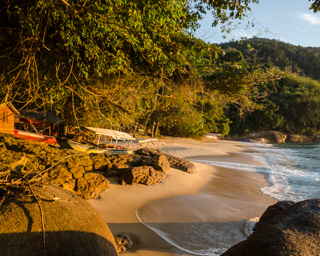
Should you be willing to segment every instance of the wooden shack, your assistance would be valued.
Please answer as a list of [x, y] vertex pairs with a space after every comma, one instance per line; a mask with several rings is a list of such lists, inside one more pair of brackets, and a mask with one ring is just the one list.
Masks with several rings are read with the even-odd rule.
[[16, 109], [14, 107], [11, 103], [2, 103], [4, 104], [0, 104], [0, 133], [2, 133], [14, 135], [14, 134], [15, 114], [19, 114], [19, 111]]

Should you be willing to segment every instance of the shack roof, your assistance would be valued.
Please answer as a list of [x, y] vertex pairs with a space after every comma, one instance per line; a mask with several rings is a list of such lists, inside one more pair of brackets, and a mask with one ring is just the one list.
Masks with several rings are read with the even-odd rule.
[[16, 114], [20, 114], [18, 110], [11, 104], [13, 103], [8, 102], [0, 104], [0, 109], [4, 107], [5, 106], [7, 106], [12, 112]]
[[98, 135], [104, 135], [109, 136], [115, 139], [121, 139], [132, 140], [136, 140], [132, 136], [127, 133], [113, 130], [100, 128], [89, 127], [85, 127], [88, 129], [94, 132]]

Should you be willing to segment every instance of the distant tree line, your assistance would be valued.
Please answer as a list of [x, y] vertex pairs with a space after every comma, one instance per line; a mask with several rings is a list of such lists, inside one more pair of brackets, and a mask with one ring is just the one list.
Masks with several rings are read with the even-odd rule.
[[221, 45], [225, 51], [224, 55], [220, 57], [221, 61], [230, 63], [235, 61], [247, 63], [251, 66], [273, 67], [277, 66], [285, 72], [281, 79], [268, 81], [257, 86], [260, 92], [264, 92], [266, 96], [257, 99], [256, 104], [260, 105], [262, 109], [257, 109], [242, 117], [234, 106], [230, 105], [226, 115], [229, 116], [233, 123], [231, 126], [231, 133], [237, 134], [263, 131], [268, 130], [278, 130], [289, 133], [294, 133], [312, 135], [317, 135], [320, 131], [320, 76], [319, 72], [320, 68], [320, 48], [315, 48], [296, 46], [275, 40], [255, 38], [238, 42], [232, 42]]

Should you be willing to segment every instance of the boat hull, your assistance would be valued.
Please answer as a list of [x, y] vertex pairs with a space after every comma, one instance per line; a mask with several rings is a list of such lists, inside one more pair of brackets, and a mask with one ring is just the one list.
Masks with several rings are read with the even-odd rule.
[[53, 145], [57, 143], [57, 141], [55, 137], [51, 136], [34, 133], [25, 131], [18, 130], [14, 130], [14, 137], [16, 138], [28, 140], [34, 141], [48, 143], [46, 144], [51, 144]]

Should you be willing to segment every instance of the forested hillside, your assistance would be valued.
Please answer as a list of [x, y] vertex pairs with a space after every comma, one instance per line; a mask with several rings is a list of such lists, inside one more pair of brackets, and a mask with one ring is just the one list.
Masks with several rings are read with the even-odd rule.
[[249, 63], [253, 65], [261, 64], [266, 65], [277, 66], [283, 70], [289, 70], [300, 75], [309, 77], [316, 80], [320, 81], [320, 47], [307, 47], [297, 46], [272, 39], [254, 38], [251, 39], [226, 43], [221, 45], [223, 49], [231, 52], [233, 48], [239, 51], [243, 54], [245, 60]]
[[265, 97], [262, 97], [255, 102], [261, 105], [261, 109], [248, 113], [242, 117], [240, 117], [237, 110], [232, 105], [228, 110], [228, 114], [234, 123], [232, 126], [232, 132], [236, 134], [241, 133], [256, 132], [274, 129], [289, 133], [295, 133], [311, 135], [319, 134], [320, 128], [320, 48], [315, 48], [296, 46], [276, 40], [254, 38], [242, 41], [225, 43], [221, 46], [225, 51], [224, 55], [220, 57], [221, 61], [231, 62], [236, 60], [246, 63], [251, 67], [257, 66], [272, 67], [277, 67], [284, 71], [284, 76], [280, 79], [260, 84], [258, 87], [260, 91], [265, 93]]
[[[315, 97], [315, 104], [318, 104], [318, 90], [313, 81], [303, 85], [292, 76], [296, 87], [289, 86], [288, 90], [282, 85], [287, 78], [286, 67], [317, 79], [318, 57], [311, 60], [310, 55], [315, 49], [306, 49], [290, 46], [290, 54], [283, 49], [269, 46], [269, 53], [261, 48], [267, 48], [264, 43], [247, 49], [245, 44], [231, 44], [225, 55], [221, 46], [204, 42], [194, 37], [192, 32], [197, 29], [199, 20], [207, 13], [212, 14], [214, 30], [229, 25], [231, 21], [242, 19], [251, 9], [252, 4], [257, 4], [258, 0], [231, 1], [227, 0], [205, 1], [184, 1], [96, 0], [52, 0], [48, 1], [32, 0], [0, 0], [0, 103], [10, 102], [18, 109], [49, 111], [59, 115], [64, 122], [73, 126], [91, 126], [114, 129], [120, 129], [130, 132], [141, 130], [148, 131], [153, 127], [163, 135], [184, 136], [202, 135], [207, 132], [218, 132], [225, 135], [231, 132], [240, 132], [272, 127], [281, 129], [287, 126], [284, 116], [277, 110], [283, 97], [278, 102], [269, 98], [278, 91], [295, 95], [304, 88], [309, 88], [305, 97]], [[243, 124], [260, 111], [264, 113], [263, 120], [253, 124], [253, 128], [243, 129]], [[310, 1], [311, 8], [314, 12], [318, 11], [319, 1]], [[273, 122], [269, 122], [270, 115], [266, 114], [271, 105], [273, 114], [281, 116], [272, 117]], [[312, 133], [319, 131], [317, 123], [312, 129]], [[241, 46], [241, 52], [232, 50]], [[261, 126], [260, 122], [265, 122], [266, 126]], [[295, 60], [288, 56], [295, 55]]]

